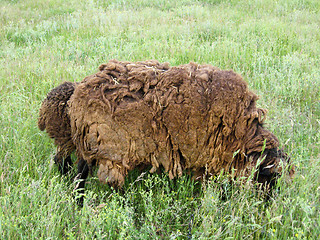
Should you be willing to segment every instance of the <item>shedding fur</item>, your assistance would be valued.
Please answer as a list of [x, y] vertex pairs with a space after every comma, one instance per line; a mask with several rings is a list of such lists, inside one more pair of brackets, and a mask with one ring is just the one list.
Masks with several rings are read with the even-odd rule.
[[[195, 63], [172, 67], [168, 64], [155, 61], [135, 62], [124, 62], [112, 60], [99, 67], [99, 72], [86, 78], [77, 85], [68, 103], [72, 139], [77, 151], [78, 156], [90, 166], [99, 165], [98, 176], [101, 182], [117, 186], [123, 185], [125, 177], [129, 171], [141, 165], [146, 166], [151, 166], [151, 172], [155, 172], [161, 165], [171, 178], [181, 176], [184, 170], [190, 170], [196, 178], [205, 175], [215, 175], [223, 171], [232, 174], [236, 177], [243, 176], [248, 177], [254, 168], [258, 169], [254, 178], [259, 182], [271, 184], [284, 168], [288, 169], [290, 160], [284, 152], [278, 149], [279, 145], [278, 139], [263, 126], [266, 110], [255, 107], [258, 96], [249, 90], [247, 84], [241, 76], [231, 71], [224, 71], [210, 65], [199, 65]], [[294, 174], [294, 167], [289, 167], [289, 175]], [[70, 122], [66, 117], [65, 123]], [[57, 130], [58, 136], [61, 131]]]

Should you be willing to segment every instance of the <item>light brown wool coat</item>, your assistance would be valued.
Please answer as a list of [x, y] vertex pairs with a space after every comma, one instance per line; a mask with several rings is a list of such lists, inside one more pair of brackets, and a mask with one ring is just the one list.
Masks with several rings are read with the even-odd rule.
[[[256, 107], [257, 95], [249, 90], [247, 84], [241, 76], [231, 71], [224, 71], [209, 65], [200, 65], [193, 63], [170, 68], [166, 62], [162, 64], [156, 61], [134, 62], [111, 61], [99, 67], [99, 72], [86, 78], [78, 84], [68, 103], [72, 138], [77, 150], [77, 154], [87, 162], [89, 166], [96, 163], [99, 167], [98, 174], [99, 180], [114, 185], [121, 186], [128, 171], [138, 166], [152, 166], [151, 172], [156, 171], [161, 165], [171, 178], [181, 175], [184, 170], [191, 170], [197, 177], [206, 174], [218, 174], [223, 170], [229, 173], [233, 172], [235, 176], [248, 176], [259, 160], [256, 178], [259, 182], [269, 182], [281, 172], [284, 166], [288, 166], [289, 158], [278, 148], [279, 144], [277, 137], [263, 127], [266, 110]], [[291, 169], [290, 174], [295, 170]]]

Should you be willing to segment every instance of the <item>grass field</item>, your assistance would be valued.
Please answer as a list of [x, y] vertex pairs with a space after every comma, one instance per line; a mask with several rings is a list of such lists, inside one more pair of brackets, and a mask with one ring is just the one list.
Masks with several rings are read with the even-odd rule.
[[[0, 0], [0, 239], [320, 239], [320, 18], [320, 2], [316, 0], [197, 0], [138, 0], [134, 1], [124, 0]], [[116, 191], [105, 185], [101, 185], [95, 176], [90, 177], [86, 189], [86, 198], [83, 209], [77, 207], [73, 198], [73, 174], [62, 178], [52, 160], [55, 150], [52, 140], [37, 128], [38, 112], [41, 102], [50, 90], [64, 81], [81, 81], [84, 77], [97, 71], [99, 64], [114, 59], [132, 61], [155, 59], [177, 65], [191, 62], [207, 63], [226, 69], [231, 69], [243, 75], [252, 90], [260, 96], [259, 105], [269, 110], [266, 126], [277, 136], [297, 167], [296, 177], [290, 182], [281, 178], [270, 200], [266, 202], [259, 192], [245, 184], [231, 184], [223, 176], [203, 184], [192, 181], [188, 174], [172, 182], [166, 174], [154, 174], [133, 172], [127, 179], [123, 191]]]

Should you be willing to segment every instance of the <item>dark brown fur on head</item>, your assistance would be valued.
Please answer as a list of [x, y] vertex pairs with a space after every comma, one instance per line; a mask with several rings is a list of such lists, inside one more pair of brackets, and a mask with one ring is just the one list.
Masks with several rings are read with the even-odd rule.
[[257, 159], [257, 161], [261, 161], [256, 172], [254, 177], [257, 181], [259, 183], [272, 187], [275, 185], [276, 181], [282, 174], [287, 173], [291, 177], [293, 177], [295, 170], [293, 165], [289, 165], [290, 163], [290, 158], [282, 149], [275, 148], [271, 149], [267, 149], [263, 152], [254, 152], [249, 155], [247, 159], [250, 161], [250, 159]]

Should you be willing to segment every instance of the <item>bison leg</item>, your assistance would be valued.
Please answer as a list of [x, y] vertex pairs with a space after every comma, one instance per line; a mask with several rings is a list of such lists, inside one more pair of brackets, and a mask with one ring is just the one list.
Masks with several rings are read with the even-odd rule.
[[70, 140], [63, 144], [60, 143], [57, 147], [56, 156], [55, 154], [54, 161], [57, 166], [58, 166], [59, 170], [62, 175], [66, 174], [69, 172], [73, 165], [73, 163], [71, 159], [71, 155], [74, 150], [75, 150], [75, 146], [74, 146], [72, 141]]
[[87, 162], [82, 158], [80, 158], [78, 162], [78, 173], [75, 179], [76, 184], [75, 191], [78, 196], [76, 198], [77, 203], [81, 208], [83, 205], [84, 195], [86, 178], [88, 177], [89, 172], [89, 168]]
[[54, 158], [54, 161], [56, 165], [57, 165], [60, 172], [63, 175], [67, 174], [70, 170], [73, 164], [72, 165], [72, 161], [70, 155], [64, 158], [60, 155], [62, 154], [57, 153]]

